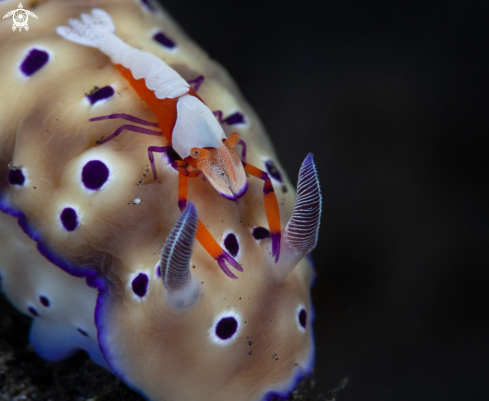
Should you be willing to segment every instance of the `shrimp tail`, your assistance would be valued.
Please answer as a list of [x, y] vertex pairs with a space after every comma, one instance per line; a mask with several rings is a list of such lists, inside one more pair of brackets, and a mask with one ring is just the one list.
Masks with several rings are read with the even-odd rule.
[[144, 78], [146, 87], [154, 92], [157, 99], [180, 97], [189, 91], [189, 84], [174, 70], [155, 55], [135, 48], [127, 44], [115, 34], [115, 26], [109, 14], [101, 9], [93, 9], [90, 14], [81, 14], [80, 19], [68, 19], [69, 26], [58, 26], [55, 31], [65, 39], [82, 45], [96, 48], [109, 57], [114, 65], [120, 65], [128, 69], [135, 80]]
[[97, 48], [101, 48], [107, 41], [107, 37], [115, 33], [115, 26], [109, 14], [104, 10], [95, 8], [91, 12], [91, 14], [81, 14], [81, 20], [69, 19], [68, 22], [71, 26], [57, 26], [56, 31], [59, 35], [68, 40], [83, 45]]

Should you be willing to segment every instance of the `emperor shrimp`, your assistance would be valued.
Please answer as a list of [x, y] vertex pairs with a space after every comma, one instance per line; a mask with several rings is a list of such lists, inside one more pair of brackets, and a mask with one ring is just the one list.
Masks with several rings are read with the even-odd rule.
[[[130, 46], [115, 35], [115, 27], [109, 14], [100, 9], [93, 9], [91, 14], [81, 14], [81, 20], [69, 19], [71, 27], [61, 26], [57, 28], [57, 33], [66, 39], [82, 45], [94, 47], [110, 57], [111, 61], [153, 111], [158, 120], [158, 124], [145, 121], [123, 113], [97, 117], [90, 120], [97, 121], [106, 119], [121, 118], [147, 126], [160, 128], [162, 132], [131, 125], [123, 125], [107, 138], [100, 139], [98, 143], [103, 144], [116, 137], [125, 130], [151, 135], [163, 135], [168, 142], [169, 146], [149, 146], [148, 154], [154, 178], [157, 181], [154, 153], [166, 153], [173, 168], [179, 173], [179, 194], [178, 205], [181, 211], [185, 209], [187, 202], [188, 178], [198, 177], [201, 173], [223, 197], [235, 201], [246, 193], [248, 185], [245, 172], [264, 181], [264, 204], [272, 241], [272, 253], [277, 263], [280, 256], [281, 227], [278, 203], [271, 181], [267, 173], [250, 164], [245, 162], [246, 145], [235, 131], [227, 139], [222, 128], [211, 111], [183, 78], [158, 57]], [[225, 251], [219, 245], [199, 218], [196, 234], [198, 240], [229, 277], [237, 278], [227, 267], [225, 261], [239, 271], [243, 271], [242, 267]], [[241, 159], [233, 148], [239, 144], [243, 146]], [[171, 157], [176, 153], [177, 157]]]

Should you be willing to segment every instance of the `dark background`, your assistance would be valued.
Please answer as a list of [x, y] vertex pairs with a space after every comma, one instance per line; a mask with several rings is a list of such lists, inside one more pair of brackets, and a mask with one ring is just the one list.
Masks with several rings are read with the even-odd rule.
[[295, 183], [300, 165], [307, 152], [314, 152], [323, 191], [323, 216], [318, 247], [313, 253], [319, 275], [312, 293], [317, 313], [315, 328], [317, 347], [316, 377], [318, 390], [325, 393], [346, 376], [352, 376], [345, 390], [338, 394], [337, 400], [489, 400], [489, 329], [487, 309], [489, 217], [488, 170], [489, 133], [486, 125], [489, 65], [487, 61], [489, 14], [488, 2], [440, 2], [305, 1], [285, 2], [281, 1], [165, 0], [164, 5], [187, 33], [216, 60], [226, 67], [263, 121], [291, 180]]

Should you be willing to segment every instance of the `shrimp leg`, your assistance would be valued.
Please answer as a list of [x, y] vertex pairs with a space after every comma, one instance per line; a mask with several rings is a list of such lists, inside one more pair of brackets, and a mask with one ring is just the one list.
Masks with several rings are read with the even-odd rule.
[[272, 239], [272, 254], [275, 258], [275, 262], [279, 261], [280, 252], [281, 230], [281, 226], [278, 202], [270, 179], [267, 173], [250, 164], [242, 161], [245, 171], [249, 174], [265, 181], [263, 190], [265, 211]]
[[[225, 251], [221, 247], [213, 237], [212, 235], [199, 218], [197, 229], [195, 236], [200, 243], [213, 259], [215, 259], [224, 273], [229, 277], [234, 279], [237, 278], [229, 269], [226, 264], [226, 262], [237, 270], [241, 272], [243, 271], [242, 267]], [[182, 212], [185, 208], [187, 203], [188, 181], [188, 177], [182, 174], [179, 174], [179, 180], [178, 203], [179, 207]]]
[[155, 123], [140, 119], [136, 117], [123, 113], [117, 113], [119, 114], [114, 114], [102, 116], [97, 117], [89, 119], [90, 122], [99, 121], [109, 119], [115, 119], [119, 118], [127, 120], [138, 124], [159, 128], [159, 123]]
[[111, 135], [106, 138], [102, 137], [98, 140], [95, 142], [98, 144], [103, 144], [118, 136], [122, 131], [127, 130], [139, 133], [150, 135], [158, 136], [162, 136], [162, 132], [160, 131], [155, 131], [151, 130], [141, 127], [130, 125], [122, 125]]
[[200, 87], [202, 84], [205, 78], [203, 75], [201, 75], [196, 78], [192, 80], [187, 81], [188, 84], [195, 84], [193, 88], [194, 92], [197, 92]]

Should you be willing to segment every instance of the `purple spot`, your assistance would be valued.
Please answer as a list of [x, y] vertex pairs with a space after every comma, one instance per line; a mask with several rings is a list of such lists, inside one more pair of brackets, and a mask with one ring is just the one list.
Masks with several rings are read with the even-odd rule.
[[241, 112], [236, 112], [227, 117], [223, 119], [223, 115], [222, 111], [218, 110], [213, 112], [213, 113], [219, 120], [221, 124], [226, 124], [231, 125], [245, 122], [244, 116]]
[[63, 210], [60, 216], [62, 223], [64, 227], [67, 231], [73, 231], [77, 228], [78, 224], [78, 220], [76, 211], [72, 208], [68, 207]]
[[228, 317], [221, 319], [218, 323], [215, 330], [216, 334], [220, 339], [224, 340], [228, 339], [234, 335], [237, 330], [238, 326], [238, 324], [237, 320], [233, 317]]
[[159, 264], [158, 265], [156, 268], [156, 274], [157, 278], [161, 278], [161, 268]]
[[77, 328], [78, 332], [79, 332], [86, 337], [88, 337], [88, 334], [83, 330], [79, 328]]
[[298, 316], [300, 325], [305, 329], [307, 324], [307, 311], [306, 313], [305, 309], [301, 309]]
[[29, 305], [28, 310], [33, 316], [38, 317], [39, 317], [39, 314], [35, 308], [31, 306], [30, 307]]
[[153, 6], [149, 0], [143, 0], [140, 2], [145, 5], [147, 9], [153, 12], [157, 11], [156, 10], [154, 6]]
[[223, 120], [223, 122], [229, 125], [232, 125], [245, 122], [244, 116], [240, 112], [236, 112]]
[[14, 185], [23, 185], [25, 181], [25, 178], [23, 173], [21, 169], [10, 169], [8, 173], [8, 180], [9, 184]]
[[255, 239], [257, 240], [261, 240], [266, 238], [270, 238], [271, 236], [270, 231], [263, 227], [255, 227], [252, 234]]
[[238, 241], [236, 237], [232, 232], [225, 237], [224, 244], [226, 248], [233, 257], [236, 257], [239, 251], [239, 245]]
[[87, 96], [87, 97], [91, 104], [92, 105], [99, 101], [110, 98], [115, 94], [114, 89], [110, 86], [106, 86], [102, 88], [101, 88], [95, 92], [88, 95]]
[[32, 49], [22, 63], [20, 67], [23, 74], [27, 76], [31, 76], [45, 65], [49, 59], [48, 53], [44, 51], [36, 49]]
[[99, 189], [107, 181], [109, 174], [109, 170], [105, 164], [101, 161], [97, 160], [92, 160], [86, 164], [83, 168], [82, 173], [82, 181], [86, 188], [93, 190]]
[[281, 183], [282, 183], [282, 177], [280, 173], [272, 160], [268, 160], [265, 162], [265, 166], [269, 175]]
[[176, 45], [177, 44], [162, 32], [160, 31], [153, 36], [153, 39], [160, 43], [161, 44], [165, 47], [170, 48], [174, 48]]
[[147, 291], [148, 283], [148, 277], [145, 273], [140, 273], [137, 277], [133, 279], [132, 283], [132, 287], [133, 291], [136, 295], [140, 297], [144, 297]]
[[50, 306], [50, 302], [49, 299], [44, 296], [40, 296], [39, 298], [42, 305], [46, 307], [49, 307]]

